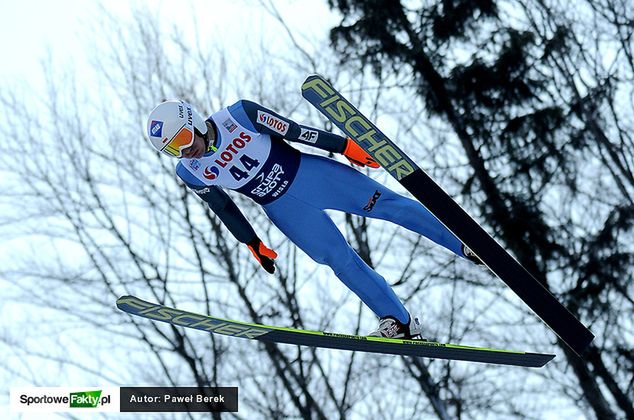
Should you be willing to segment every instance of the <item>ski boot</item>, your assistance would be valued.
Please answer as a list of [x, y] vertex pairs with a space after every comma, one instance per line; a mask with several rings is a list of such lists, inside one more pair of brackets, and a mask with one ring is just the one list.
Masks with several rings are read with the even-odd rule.
[[477, 265], [479, 265], [483, 266], [484, 264], [474, 252], [469, 248], [466, 245], [462, 244], [462, 252], [465, 257], [469, 260]]
[[420, 323], [417, 317], [410, 317], [410, 321], [406, 324], [399, 322], [396, 318], [389, 316], [379, 319], [379, 325], [377, 329], [368, 334], [368, 336], [404, 339], [425, 340], [421, 334]]

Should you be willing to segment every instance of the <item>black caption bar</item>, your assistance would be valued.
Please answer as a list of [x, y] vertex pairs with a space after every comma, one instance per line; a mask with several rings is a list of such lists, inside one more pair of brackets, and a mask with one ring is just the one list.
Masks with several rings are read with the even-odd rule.
[[120, 387], [120, 412], [238, 412], [238, 387]]

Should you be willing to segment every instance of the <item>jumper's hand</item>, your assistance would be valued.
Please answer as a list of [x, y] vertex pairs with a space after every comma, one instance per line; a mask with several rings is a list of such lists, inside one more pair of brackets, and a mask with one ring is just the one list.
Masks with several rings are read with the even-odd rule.
[[351, 138], [347, 138], [347, 142], [343, 154], [350, 162], [354, 164], [362, 167], [367, 166], [373, 168], [379, 168], [380, 165], [364, 150], [355, 142]]
[[258, 261], [263, 268], [269, 273], [273, 274], [275, 271], [275, 267], [274, 260], [277, 258], [278, 254], [274, 251], [265, 246], [261, 240], [257, 237], [247, 244], [247, 245], [254, 256]]

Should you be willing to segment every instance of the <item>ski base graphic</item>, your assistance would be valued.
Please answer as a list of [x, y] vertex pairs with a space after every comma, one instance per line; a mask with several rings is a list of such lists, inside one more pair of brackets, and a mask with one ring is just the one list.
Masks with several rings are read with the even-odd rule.
[[164, 322], [177, 326], [196, 329], [212, 333], [267, 342], [308, 346], [353, 351], [421, 357], [529, 367], [542, 367], [556, 356], [553, 355], [518, 351], [483, 348], [418, 340], [407, 340], [360, 336], [271, 326], [229, 320], [185, 311], [145, 301], [133, 296], [122, 296], [117, 301], [117, 307], [121, 310], [133, 315]]

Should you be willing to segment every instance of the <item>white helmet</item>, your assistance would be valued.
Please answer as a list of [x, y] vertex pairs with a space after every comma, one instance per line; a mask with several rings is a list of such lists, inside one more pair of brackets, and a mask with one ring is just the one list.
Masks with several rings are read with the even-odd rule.
[[170, 100], [160, 104], [153, 109], [149, 115], [147, 125], [148, 136], [151, 144], [155, 149], [172, 157], [182, 157], [182, 151], [193, 144], [195, 129], [203, 136], [207, 133], [207, 126], [205, 122], [197, 112], [186, 102], [178, 100]]

